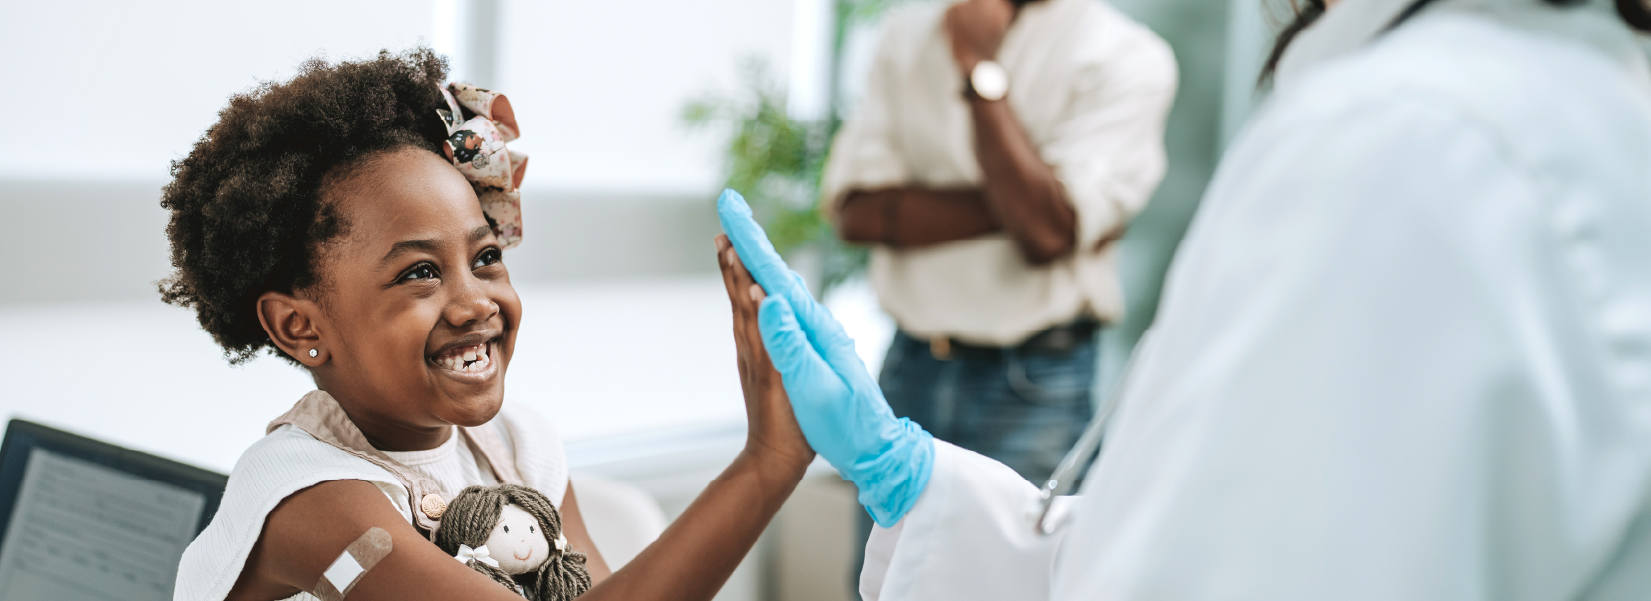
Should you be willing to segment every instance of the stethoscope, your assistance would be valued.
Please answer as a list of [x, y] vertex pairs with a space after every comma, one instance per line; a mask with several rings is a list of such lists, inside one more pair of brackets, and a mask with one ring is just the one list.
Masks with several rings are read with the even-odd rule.
[[1123, 368], [1121, 381], [1109, 390], [1098, 410], [1075, 444], [1062, 459], [1050, 477], [1040, 489], [1040, 504], [1034, 524], [1036, 534], [1047, 535], [1055, 533], [1067, 521], [1063, 519], [1051, 520], [1051, 511], [1057, 498], [1071, 493], [1077, 476], [1088, 467], [1099, 449], [1107, 426], [1121, 401], [1141, 348], [1145, 347], [1150, 329], [1138, 341]]

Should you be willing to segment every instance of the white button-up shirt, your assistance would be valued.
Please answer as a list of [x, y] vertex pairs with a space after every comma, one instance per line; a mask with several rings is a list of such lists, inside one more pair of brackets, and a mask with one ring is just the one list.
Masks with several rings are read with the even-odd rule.
[[[1013, 240], [1005, 233], [917, 248], [873, 248], [869, 275], [883, 306], [904, 330], [922, 336], [947, 335], [978, 344], [1010, 345], [1042, 329], [1085, 315], [1110, 320], [1122, 315], [1123, 303], [1116, 275], [1114, 244], [1101, 244], [1143, 208], [1165, 173], [1164, 122], [1175, 93], [1177, 74], [1173, 54], [1160, 37], [1098, 0], [1046, 0], [1026, 4], [1008, 31], [996, 59], [1007, 70], [1011, 83], [1007, 99], [1033, 144], [1063, 183], [1078, 220], [1074, 254], [1039, 268], [1026, 263]], [[851, 191], [896, 187], [979, 188], [983, 177], [973, 149], [970, 110], [962, 95], [964, 83], [941, 22], [948, 3], [921, 4], [890, 16], [860, 104], [837, 137], [824, 175], [823, 196], [830, 211]]]

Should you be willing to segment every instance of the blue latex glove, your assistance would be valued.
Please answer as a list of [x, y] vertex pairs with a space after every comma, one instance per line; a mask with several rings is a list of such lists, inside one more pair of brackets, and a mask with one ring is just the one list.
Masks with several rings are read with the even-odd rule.
[[768, 354], [781, 376], [797, 419], [810, 446], [859, 489], [859, 499], [878, 524], [890, 528], [913, 506], [929, 480], [934, 459], [933, 437], [914, 422], [895, 417], [880, 389], [855, 351], [855, 344], [829, 312], [815, 301], [798, 275], [790, 271], [775, 251], [762, 228], [752, 219], [750, 208], [739, 193], [725, 189], [718, 202], [720, 221], [744, 265], [768, 295], [759, 308], [759, 324]]

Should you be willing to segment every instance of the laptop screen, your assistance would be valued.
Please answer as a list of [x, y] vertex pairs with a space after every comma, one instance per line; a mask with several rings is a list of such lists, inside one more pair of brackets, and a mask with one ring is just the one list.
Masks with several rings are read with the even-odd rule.
[[[57, 444], [17, 444], [14, 420], [0, 459], [5, 468], [20, 464], [21, 470], [0, 469], [0, 495], [10, 495], [11, 507], [0, 544], [0, 598], [9, 601], [55, 600], [62, 601], [162, 601], [171, 599], [180, 555], [207, 521], [209, 506], [215, 509], [222, 487], [220, 475], [216, 491], [195, 478], [180, 478], [161, 468], [172, 462], [55, 431]], [[195, 469], [175, 463], [173, 471], [196, 477]], [[21, 476], [15, 487], [6, 476]]]

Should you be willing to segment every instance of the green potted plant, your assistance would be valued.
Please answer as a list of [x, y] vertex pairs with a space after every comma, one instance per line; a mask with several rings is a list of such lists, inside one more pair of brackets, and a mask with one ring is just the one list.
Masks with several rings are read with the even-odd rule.
[[832, 138], [841, 122], [837, 90], [844, 46], [851, 30], [873, 22], [889, 7], [905, 0], [837, 0], [834, 5], [836, 18], [833, 28], [827, 116], [820, 120], [797, 120], [788, 115], [785, 90], [773, 80], [764, 61], [746, 58], [741, 66], [741, 87], [732, 93], [708, 94], [688, 102], [683, 111], [684, 122], [696, 128], [728, 127], [728, 142], [725, 150], [726, 186], [740, 191], [751, 204], [758, 220], [766, 228], [777, 250], [802, 273], [819, 296], [864, 270], [868, 249], [843, 243], [819, 206], [820, 180]]

